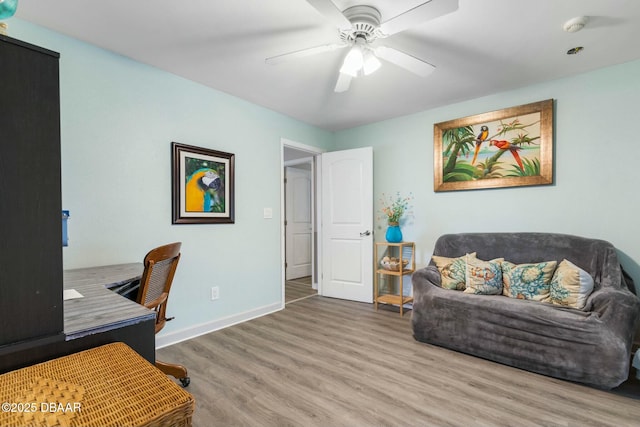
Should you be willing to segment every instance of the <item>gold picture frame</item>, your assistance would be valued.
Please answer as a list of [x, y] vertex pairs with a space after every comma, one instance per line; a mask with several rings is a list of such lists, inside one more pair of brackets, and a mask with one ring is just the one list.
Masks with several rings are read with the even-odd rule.
[[553, 184], [553, 99], [536, 102], [434, 124], [434, 192], [450, 191]]

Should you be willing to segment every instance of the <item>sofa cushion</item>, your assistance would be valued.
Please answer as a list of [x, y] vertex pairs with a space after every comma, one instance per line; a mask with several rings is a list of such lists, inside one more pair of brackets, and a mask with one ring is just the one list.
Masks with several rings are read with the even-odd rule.
[[481, 260], [474, 256], [466, 255], [466, 287], [464, 291], [466, 293], [486, 295], [498, 295], [502, 294], [503, 286], [503, 282], [501, 264], [505, 259], [499, 258], [488, 261]]
[[550, 292], [548, 297], [542, 301], [558, 305], [566, 306], [578, 309], [583, 309], [586, 303], [587, 298], [594, 289], [594, 280], [587, 272], [569, 261], [564, 259], [557, 267], [550, 283]]
[[446, 289], [457, 290], [465, 290], [466, 274], [466, 261], [467, 255], [470, 257], [475, 258], [476, 252], [464, 255], [460, 257], [454, 258], [438, 256], [433, 256], [432, 259], [441, 275], [441, 287]]
[[510, 297], [515, 298], [540, 301], [549, 296], [550, 286], [550, 282], [557, 264], [556, 260], [538, 263], [521, 264], [517, 265], [507, 261], [502, 262], [503, 284], [503, 294]]

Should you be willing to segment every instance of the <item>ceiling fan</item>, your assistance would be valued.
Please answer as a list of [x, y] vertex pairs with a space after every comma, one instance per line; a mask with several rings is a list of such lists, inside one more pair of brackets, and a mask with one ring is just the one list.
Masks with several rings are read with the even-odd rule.
[[405, 30], [413, 26], [452, 12], [458, 9], [458, 0], [430, 0], [381, 23], [382, 15], [374, 6], [362, 5], [352, 6], [341, 12], [331, 0], [307, 0], [315, 9], [335, 24], [339, 29], [340, 42], [312, 47], [267, 58], [265, 63], [276, 64], [292, 59], [350, 47], [340, 70], [334, 91], [339, 92], [348, 91], [352, 78], [362, 75], [369, 75], [378, 69], [381, 64], [378, 57], [423, 77], [431, 73], [436, 68], [432, 64], [391, 47], [385, 46], [374, 42]]

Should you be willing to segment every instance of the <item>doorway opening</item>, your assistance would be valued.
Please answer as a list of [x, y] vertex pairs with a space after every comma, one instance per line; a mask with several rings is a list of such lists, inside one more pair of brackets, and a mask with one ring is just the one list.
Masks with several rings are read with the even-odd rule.
[[283, 287], [282, 291], [283, 305], [292, 302], [315, 295], [319, 293], [319, 257], [318, 236], [319, 228], [317, 210], [319, 205], [316, 173], [319, 162], [318, 156], [322, 153], [320, 149], [291, 141], [283, 139], [282, 144], [282, 233], [282, 267]]

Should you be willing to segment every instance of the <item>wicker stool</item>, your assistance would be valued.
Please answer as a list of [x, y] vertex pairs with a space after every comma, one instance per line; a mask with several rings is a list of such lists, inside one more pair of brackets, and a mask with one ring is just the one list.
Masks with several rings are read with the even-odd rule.
[[194, 398], [124, 343], [113, 343], [49, 361], [0, 375], [0, 400], [2, 407], [0, 414], [0, 426], [190, 426], [195, 405]]

